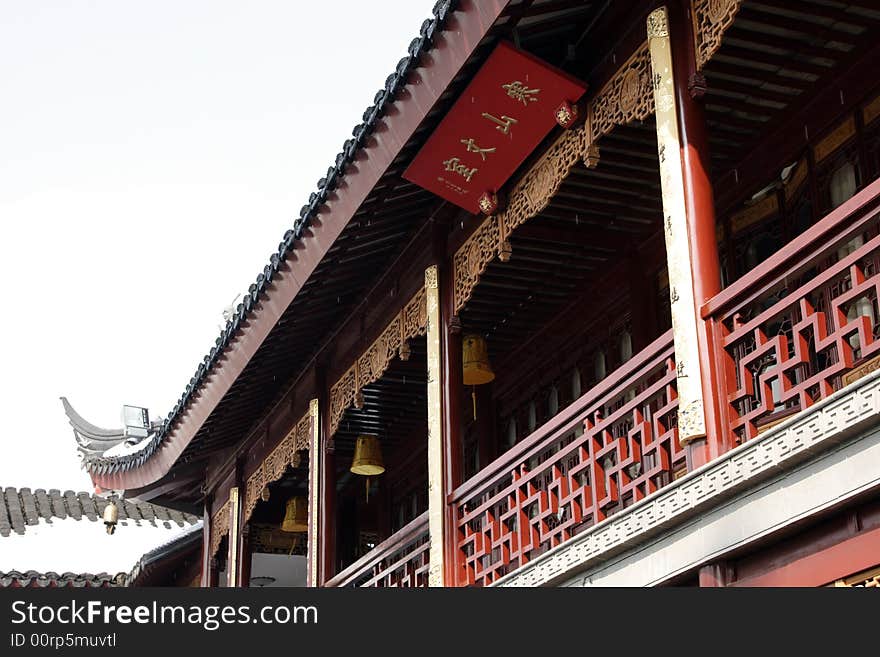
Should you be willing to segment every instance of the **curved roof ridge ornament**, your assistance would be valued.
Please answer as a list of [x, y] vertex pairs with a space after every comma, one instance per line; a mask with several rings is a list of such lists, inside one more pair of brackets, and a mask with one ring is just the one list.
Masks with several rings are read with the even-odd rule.
[[60, 397], [62, 403], [78, 444], [83, 448], [92, 451], [102, 452], [126, 440], [125, 428], [111, 430], [99, 427], [87, 421], [76, 411], [65, 397]]

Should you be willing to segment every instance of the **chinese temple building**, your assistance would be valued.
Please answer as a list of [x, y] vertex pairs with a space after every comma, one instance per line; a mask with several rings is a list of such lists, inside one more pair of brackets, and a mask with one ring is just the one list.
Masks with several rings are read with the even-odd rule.
[[273, 582], [314, 586], [877, 586], [880, 567], [880, 8], [874, 0], [442, 0], [387, 80], [197, 370], [170, 415], [134, 443], [76, 420], [77, 442], [96, 488], [204, 518], [198, 574], [203, 587]]

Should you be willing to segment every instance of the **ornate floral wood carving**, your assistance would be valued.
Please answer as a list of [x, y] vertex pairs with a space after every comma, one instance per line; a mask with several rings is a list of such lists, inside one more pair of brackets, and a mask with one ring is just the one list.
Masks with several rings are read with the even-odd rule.
[[481, 276], [497, 254], [503, 262], [510, 258], [511, 253], [507, 239], [514, 229], [539, 213], [546, 207], [576, 163], [588, 156], [587, 127], [581, 126], [563, 133], [517, 183], [512, 190], [509, 203], [503, 211], [487, 218], [458, 250], [454, 257], [454, 290], [455, 312], [459, 312], [469, 299]]
[[499, 238], [499, 217], [494, 215], [486, 218], [478, 228], [458, 250], [454, 257], [454, 302], [456, 314], [462, 308], [471, 295], [479, 280], [480, 276], [498, 252]]
[[708, 62], [721, 46], [723, 35], [733, 22], [742, 4], [741, 0], [694, 0], [692, 5], [697, 69], [701, 69]]
[[221, 541], [224, 536], [228, 535], [229, 531], [230, 509], [230, 503], [228, 499], [211, 518], [210, 555], [215, 556]]
[[330, 437], [336, 432], [345, 410], [351, 406], [360, 408], [362, 404], [361, 390], [381, 377], [387, 369], [392, 359], [398, 355], [405, 360], [409, 354], [408, 340], [425, 333], [427, 321], [426, 296], [423, 286], [390, 323], [382, 333], [343, 375], [330, 390]]
[[308, 411], [296, 424], [280, 443], [274, 448], [248, 479], [246, 485], [244, 507], [244, 524], [248, 521], [259, 499], [265, 486], [281, 478], [288, 466], [293, 467], [299, 466], [301, 460], [300, 452], [309, 450], [312, 425], [312, 414]]
[[615, 127], [636, 120], [644, 120], [654, 112], [655, 106], [651, 78], [650, 57], [647, 42], [638, 48], [634, 54], [616, 73], [589, 104], [586, 123], [562, 133], [537, 162], [520, 178], [511, 191], [508, 204], [502, 211], [486, 218], [454, 255], [454, 305], [456, 314], [464, 307], [489, 264], [497, 256], [505, 263], [511, 256], [509, 237], [516, 228], [544, 210], [578, 161], [583, 161], [587, 168], [595, 168], [599, 163], [597, 140]]
[[651, 82], [651, 67], [648, 46], [646, 42], [640, 46], [629, 60], [618, 70], [614, 76], [602, 89], [590, 105], [591, 141], [595, 141], [612, 130], [616, 125], [624, 125], [635, 120], [644, 120], [654, 112], [654, 100]]

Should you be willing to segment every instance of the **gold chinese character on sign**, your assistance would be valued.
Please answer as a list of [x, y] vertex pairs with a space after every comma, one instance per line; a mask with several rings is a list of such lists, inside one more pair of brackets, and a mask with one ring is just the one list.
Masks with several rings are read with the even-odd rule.
[[509, 134], [510, 126], [519, 122], [515, 119], [503, 114], [500, 119], [488, 113], [484, 112], [482, 116], [497, 124], [496, 129], [505, 134]]
[[467, 182], [470, 182], [472, 177], [478, 170], [477, 167], [469, 168], [461, 162], [456, 156], [443, 162], [446, 171], [453, 172], [464, 177]]
[[506, 91], [508, 96], [516, 100], [520, 101], [527, 106], [529, 102], [534, 102], [538, 100], [536, 97], [540, 90], [541, 89], [530, 89], [523, 85], [521, 81], [517, 80], [501, 86]]
[[466, 145], [468, 152], [478, 153], [483, 161], [486, 161], [486, 154], [495, 152], [497, 148], [481, 148], [478, 146], [473, 138], [469, 138], [460, 140], [462, 144]]

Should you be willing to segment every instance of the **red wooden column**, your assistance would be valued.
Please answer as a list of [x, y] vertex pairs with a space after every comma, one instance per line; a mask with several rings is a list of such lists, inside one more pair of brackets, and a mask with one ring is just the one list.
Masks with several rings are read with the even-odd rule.
[[723, 423], [725, 402], [717, 360], [715, 338], [711, 322], [702, 320], [699, 316], [701, 306], [721, 291], [721, 279], [716, 227], [716, 219], [711, 176], [711, 161], [704, 109], [701, 99], [705, 90], [705, 80], [697, 69], [693, 19], [690, 0], [674, 0], [669, 7], [671, 42], [686, 208], [693, 267], [692, 271], [695, 301], [698, 320], [697, 326], [706, 418], [707, 437], [705, 443], [695, 442], [690, 448], [693, 465], [698, 466], [716, 457], [728, 449], [728, 432]]
[[667, 264], [669, 275], [679, 401], [679, 439], [687, 446], [689, 469], [699, 467], [725, 451], [726, 431], [723, 425], [723, 393], [719, 385], [712, 324], [701, 319], [700, 307], [720, 291], [720, 273], [711, 182], [709, 178], [709, 158], [704, 118], [688, 87], [696, 72], [689, 2], [685, 0], [670, 0], [670, 7], [659, 7], [648, 16], [648, 38], [652, 69], [652, 82], [655, 104]]
[[335, 575], [336, 547], [336, 468], [332, 438], [327, 435], [329, 425], [329, 396], [325, 378], [322, 371], [317, 378], [318, 394], [318, 411], [320, 416], [319, 431], [320, 458], [319, 463], [319, 491], [320, 499], [318, 536], [319, 540], [319, 552], [317, 585], [322, 586]]
[[[461, 405], [463, 385], [462, 356], [462, 338], [457, 318], [454, 314], [454, 272], [451, 259], [447, 259], [441, 273], [440, 333], [441, 347], [441, 358], [440, 371], [441, 377], [442, 431], [444, 470], [443, 484], [444, 488], [444, 500], [461, 482], [463, 451], [461, 429]], [[447, 503], [445, 510], [444, 558], [445, 570], [444, 580], [447, 586], [457, 586], [465, 583], [463, 568], [457, 545], [458, 541], [457, 519], [454, 506]]]

